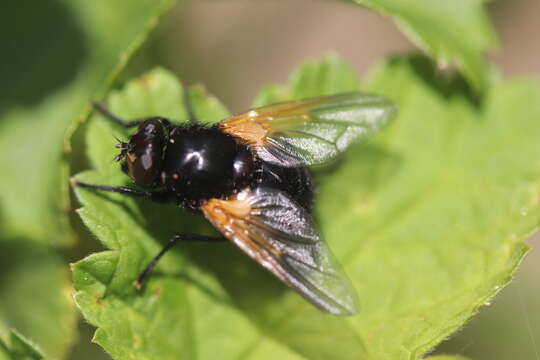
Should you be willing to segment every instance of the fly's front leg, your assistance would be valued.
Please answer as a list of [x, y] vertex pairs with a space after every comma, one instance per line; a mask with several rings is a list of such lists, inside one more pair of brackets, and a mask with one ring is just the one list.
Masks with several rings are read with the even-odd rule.
[[184, 88], [183, 97], [184, 106], [186, 109], [188, 117], [188, 122], [193, 123], [199, 123], [199, 120], [198, 120], [194, 111], [190, 96], [189, 89], [186, 85]]
[[78, 187], [86, 188], [86, 189], [109, 192], [117, 193], [133, 197], [144, 198], [156, 202], [161, 203], [166, 202], [168, 198], [166, 192], [158, 192], [144, 191], [127, 187], [119, 186], [111, 186], [90, 184], [73, 179], [72, 180], [72, 185]]
[[158, 116], [151, 116], [133, 120], [128, 121], [112, 113], [103, 105], [96, 102], [92, 102], [92, 105], [96, 111], [97, 111], [103, 116], [125, 128], [129, 128], [136, 127], [146, 120], [153, 119], [158, 119], [162, 121], [166, 125], [170, 124], [168, 120], [162, 117]]
[[98, 111], [100, 114], [125, 128], [129, 128], [138, 126], [141, 122], [145, 120], [146, 118], [142, 119], [138, 119], [130, 121], [127, 121], [116, 115], [112, 113], [103, 105], [96, 102], [92, 102], [92, 105], [96, 111]]

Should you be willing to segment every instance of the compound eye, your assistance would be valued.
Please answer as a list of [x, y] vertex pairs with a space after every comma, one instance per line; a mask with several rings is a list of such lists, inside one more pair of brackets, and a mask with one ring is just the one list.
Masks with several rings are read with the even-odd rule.
[[162, 123], [159, 119], [149, 119], [139, 125], [139, 131], [132, 136], [129, 142], [129, 149], [127, 152], [127, 174], [131, 177], [132, 181], [141, 186], [146, 187], [150, 187], [155, 184], [161, 171], [162, 165], [164, 147], [166, 143], [166, 130]]
[[166, 119], [158, 118], [151, 118], [142, 122], [138, 127], [138, 133], [142, 133], [147, 136], [151, 136], [160, 137], [165, 135], [165, 130], [163, 122]]

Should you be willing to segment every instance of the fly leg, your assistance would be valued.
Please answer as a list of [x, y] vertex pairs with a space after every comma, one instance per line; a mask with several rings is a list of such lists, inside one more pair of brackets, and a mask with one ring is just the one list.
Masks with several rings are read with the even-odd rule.
[[168, 198], [166, 193], [157, 191], [152, 192], [150, 191], [144, 191], [127, 187], [119, 186], [111, 186], [90, 184], [73, 179], [72, 180], [72, 185], [75, 186], [93, 190], [103, 191], [117, 193], [133, 197], [144, 198], [156, 202], [161, 203], [166, 202]]
[[96, 102], [92, 102], [92, 105], [96, 111], [98, 111], [100, 114], [125, 128], [129, 128], [138, 126], [144, 121], [150, 119], [159, 119], [166, 124], [170, 124], [168, 120], [162, 117], [156, 116], [151, 116], [143, 118], [127, 121], [116, 115], [112, 113], [103, 105]]
[[137, 289], [141, 289], [145, 280], [150, 273], [153, 269], [161, 257], [170, 249], [175, 245], [180, 242], [188, 241], [217, 242], [225, 241], [225, 239], [221, 237], [212, 237], [198, 234], [186, 233], [178, 234], [172, 237], [168, 242], [162, 249], [151, 261], [146, 267], [135, 282], [134, 284]]
[[126, 128], [129, 128], [137, 126], [145, 119], [138, 119], [130, 121], [127, 121], [116, 115], [112, 113], [103, 105], [96, 102], [92, 102], [92, 105], [96, 111], [97, 111], [102, 115], [110, 120]]
[[[153, 259], [146, 267], [140, 275], [134, 285], [139, 289], [142, 287], [145, 279], [153, 269], [161, 257], [171, 248], [176, 244], [180, 242], [187, 241], [218, 242], [225, 241], [225, 239], [221, 237], [214, 237], [197, 234], [186, 233], [188, 234], [176, 234]], [[160, 192], [156, 192], [144, 191], [127, 187], [117, 186], [111, 186], [90, 184], [72, 179], [72, 185], [92, 190], [104, 191], [109, 192], [118, 193], [129, 196], [143, 198], [156, 202], [167, 202], [167, 194]]]
[[186, 86], [183, 93], [183, 98], [184, 106], [187, 112], [188, 118], [188, 122], [193, 123], [199, 123], [199, 121], [197, 118], [193, 108], [188, 87]]

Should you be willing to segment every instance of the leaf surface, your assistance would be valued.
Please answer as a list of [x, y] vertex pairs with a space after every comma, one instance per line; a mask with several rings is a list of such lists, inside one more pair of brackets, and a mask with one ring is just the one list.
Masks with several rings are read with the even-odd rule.
[[0, 199], [0, 305], [0, 328], [12, 329], [41, 345], [44, 356], [48, 358], [63, 358], [76, 337], [76, 312], [71, 296], [74, 292], [69, 280], [68, 264], [52, 246], [72, 246], [74, 236], [70, 229], [67, 217], [67, 200], [68, 178], [61, 175], [61, 160], [65, 154], [64, 137], [70, 123], [77, 123], [87, 110], [89, 100], [109, 86], [113, 75], [123, 68], [133, 52], [157, 22], [157, 17], [172, 4], [172, 0], [150, 1], [54, 1], [29, 4], [25, 2], [7, 4], [1, 26], [7, 28], [0, 36], [7, 54], [2, 71], [2, 78], [6, 85], [2, 89], [0, 105], [0, 184], [3, 190]]
[[479, 89], [485, 86], [488, 79], [489, 67], [484, 58], [485, 52], [491, 49], [497, 45], [497, 38], [492, 25], [486, 13], [484, 1], [476, 0], [435, 1], [429, 0], [408, 1], [400, 0], [352, 0], [357, 3], [378, 11], [391, 17], [406, 36], [442, 64], [449, 64], [456, 65], [475, 88]]
[[[91, 255], [74, 266], [76, 300], [86, 319], [99, 328], [95, 340], [115, 358], [140, 359], [214, 358], [217, 352], [221, 358], [394, 359], [418, 359], [459, 328], [508, 282], [526, 251], [524, 240], [537, 226], [539, 218], [538, 196], [540, 173], [540, 122], [540, 90], [537, 84], [526, 81], [498, 82], [482, 100], [471, 98], [462, 79], [426, 79], [426, 74], [432, 74], [433, 64], [425, 58], [397, 58], [380, 65], [363, 86], [345, 63], [333, 57], [300, 66], [287, 86], [272, 85], [257, 96], [256, 105], [288, 99], [362, 89], [387, 96], [399, 106], [399, 115], [387, 128], [366, 143], [354, 145], [337, 165], [318, 172], [317, 218], [323, 235], [360, 293], [361, 314], [350, 318], [338, 318], [319, 312], [229, 244], [182, 244], [164, 257], [140, 294], [131, 285], [148, 262], [174, 232], [213, 233], [213, 229], [198, 216], [186, 213], [172, 206], [156, 205], [119, 196], [76, 189], [82, 208], [79, 213], [88, 227], [110, 250]], [[185, 120], [181, 87], [171, 75], [160, 69], [110, 95], [111, 110], [122, 116], [137, 117], [156, 112], [180, 121]], [[111, 160], [116, 154], [113, 135], [127, 137], [123, 130], [97, 116], [91, 121], [87, 134], [87, 153], [95, 169], [78, 175], [79, 180], [104, 185], [129, 185], [126, 177]], [[226, 116], [226, 110], [199, 88], [189, 91], [197, 114], [212, 123]]]
[[[63, 151], [67, 151], [69, 144], [63, 142], [67, 129], [71, 126], [71, 132], [88, 111], [90, 99], [99, 97], [110, 84], [115, 75], [126, 66], [127, 61], [157, 22], [158, 16], [175, 1], [171, 0], [151, 1], [118, 1], [112, 2], [101, 0], [88, 2], [66, 2], [65, 10], [76, 21], [77, 41], [82, 42], [86, 52], [79, 55], [77, 68], [71, 81], [67, 81], [59, 90], [46, 94], [32, 107], [12, 107], [0, 110], [0, 151], [3, 155], [0, 161], [2, 172], [1, 184], [12, 191], [2, 193], [0, 210], [5, 228], [4, 233], [23, 235], [57, 244], [68, 244], [71, 240], [66, 221], [58, 213], [65, 210], [65, 204], [60, 202], [60, 181], [66, 189], [65, 179], [60, 179], [60, 162]], [[45, 68], [41, 70], [61, 73], [62, 68]], [[68, 29], [56, 29], [60, 32]]]
[[40, 360], [45, 359], [40, 349], [34, 344], [15, 331], [11, 331], [5, 340], [0, 338], [0, 360]]

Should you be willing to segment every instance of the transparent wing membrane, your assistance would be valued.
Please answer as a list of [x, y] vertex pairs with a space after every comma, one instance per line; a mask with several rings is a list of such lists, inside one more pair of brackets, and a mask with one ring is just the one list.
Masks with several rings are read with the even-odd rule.
[[329, 161], [344, 151], [352, 142], [360, 140], [377, 131], [394, 117], [397, 108], [392, 102], [381, 96], [354, 92], [274, 104], [258, 108], [231, 117], [219, 123], [223, 130], [243, 139], [256, 151], [258, 156], [265, 161], [282, 166], [290, 167], [302, 165], [318, 165]]
[[334, 259], [325, 243], [321, 240], [310, 215], [283, 192], [269, 188], [260, 187], [253, 190], [246, 189], [230, 200], [212, 199], [200, 208], [204, 214], [223, 235], [234, 243], [256, 261], [300, 294], [317, 307], [327, 312], [338, 315], [353, 315], [359, 310], [356, 294], [352, 286]]

